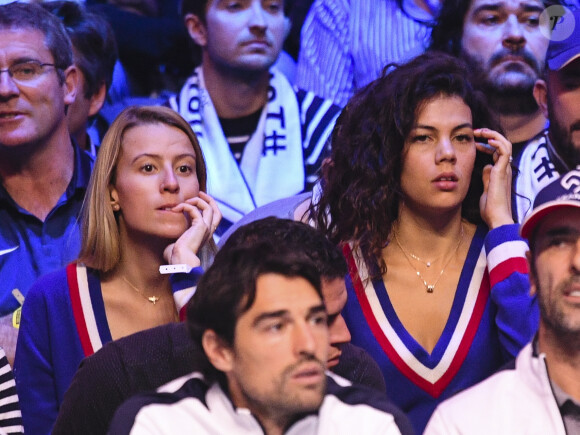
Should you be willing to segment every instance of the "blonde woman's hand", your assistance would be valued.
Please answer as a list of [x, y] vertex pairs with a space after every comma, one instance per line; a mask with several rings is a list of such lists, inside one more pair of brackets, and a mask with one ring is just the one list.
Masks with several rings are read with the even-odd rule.
[[[477, 150], [493, 155], [494, 165], [486, 165], [483, 170], [483, 179], [484, 191], [480, 199], [480, 211], [482, 218], [491, 230], [502, 225], [514, 223], [511, 210], [511, 196], [512, 174], [511, 166], [512, 156], [512, 144], [502, 135], [496, 131], [484, 128], [474, 130], [476, 144]], [[488, 146], [477, 142], [477, 138], [485, 138], [488, 142]]]
[[202, 263], [197, 255], [202, 246], [211, 238], [221, 220], [222, 216], [215, 200], [204, 192], [200, 192], [198, 197], [189, 199], [173, 208], [173, 211], [185, 213], [190, 223], [189, 228], [173, 243], [167, 246], [164, 252], [164, 257], [168, 264], [186, 264], [192, 267], [197, 267]]

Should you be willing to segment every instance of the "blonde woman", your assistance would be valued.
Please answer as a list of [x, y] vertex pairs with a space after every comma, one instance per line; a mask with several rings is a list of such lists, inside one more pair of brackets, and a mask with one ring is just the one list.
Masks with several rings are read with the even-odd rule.
[[197, 139], [188, 124], [171, 109], [160, 107], [130, 107], [121, 113], [109, 129], [100, 149], [83, 208], [82, 243], [79, 260], [64, 269], [40, 278], [28, 293], [23, 309], [15, 362], [18, 390], [21, 396], [23, 420], [26, 431], [30, 433], [48, 433], [57, 416], [59, 404], [81, 360], [95, 352], [106, 342], [149, 328], [179, 320], [179, 312], [191, 295], [196, 278], [210, 259], [215, 247], [211, 237], [222, 217], [214, 200], [206, 194], [206, 168]]

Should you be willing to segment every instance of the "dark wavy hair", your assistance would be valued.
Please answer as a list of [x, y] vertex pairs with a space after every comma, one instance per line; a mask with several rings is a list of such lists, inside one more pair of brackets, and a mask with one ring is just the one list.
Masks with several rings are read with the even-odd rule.
[[[213, 264], [204, 274], [198, 284], [197, 289], [187, 306], [187, 323], [190, 334], [194, 341], [203, 349], [202, 339], [206, 330], [213, 330], [230, 349], [235, 345], [235, 331], [239, 318], [253, 306], [257, 295], [257, 282], [259, 277], [271, 273], [292, 278], [300, 277], [308, 281], [323, 302], [323, 297], [321, 289], [321, 274], [317, 267], [315, 259], [308, 255], [305, 250], [292, 243], [286, 244], [277, 236], [270, 238], [263, 234], [253, 238], [251, 232], [260, 222], [241, 227], [238, 231], [244, 231], [248, 241], [241, 237], [230, 237], [216, 255]], [[206, 356], [202, 361], [202, 371], [209, 382], [216, 380], [226, 387], [225, 375], [211, 364]], [[282, 220], [280, 225], [285, 225]]]
[[[400, 180], [405, 140], [413, 127], [419, 110], [426, 101], [441, 95], [460, 97], [471, 110], [474, 128], [487, 127], [501, 132], [499, 123], [489, 110], [484, 95], [473, 87], [468, 78], [467, 66], [458, 58], [439, 52], [428, 52], [386, 73], [388, 66], [382, 76], [354, 95], [341, 114], [333, 131], [331, 158], [323, 165], [322, 176], [323, 191], [318, 203], [311, 208], [311, 213], [316, 223], [334, 243], [341, 244], [353, 242], [355, 248], [360, 248], [372, 278], [382, 275], [386, 269], [381, 253], [388, 241], [393, 223], [397, 220], [399, 205], [402, 195]], [[482, 172], [484, 166], [492, 161], [489, 155], [478, 152], [468, 192], [462, 206], [462, 217], [477, 225], [482, 222], [479, 210], [479, 199], [483, 191]]]

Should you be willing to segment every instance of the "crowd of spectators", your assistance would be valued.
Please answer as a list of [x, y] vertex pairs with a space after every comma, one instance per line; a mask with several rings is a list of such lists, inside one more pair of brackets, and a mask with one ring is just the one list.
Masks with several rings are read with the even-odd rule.
[[580, 7], [574, 1], [556, 0], [144, 0], [0, 1], [0, 432], [5, 433], [261, 433], [537, 433], [580, 434]]

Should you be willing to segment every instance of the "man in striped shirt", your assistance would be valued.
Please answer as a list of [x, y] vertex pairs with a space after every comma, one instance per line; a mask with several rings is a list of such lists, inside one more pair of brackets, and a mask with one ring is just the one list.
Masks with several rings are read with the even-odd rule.
[[315, 0], [305, 20], [301, 33], [300, 48], [296, 79], [297, 85], [314, 92], [323, 97], [331, 99], [340, 106], [345, 106], [352, 95], [380, 76], [384, 67], [391, 63], [405, 63], [423, 52], [427, 47], [431, 26], [439, 8], [440, 0]]
[[5, 434], [24, 434], [23, 428], [21, 412], [13, 373], [3, 348], [0, 346], [0, 433]]
[[327, 142], [340, 109], [330, 102], [302, 90], [294, 89], [283, 75], [272, 67], [280, 53], [284, 38], [289, 28], [289, 22], [285, 15], [283, 0], [251, 0], [233, 3], [220, 0], [193, 1], [185, 0], [182, 5], [182, 14], [191, 38], [202, 50], [202, 62], [175, 97], [170, 98], [169, 105], [188, 121], [198, 136], [208, 168], [208, 191], [218, 202], [224, 218], [218, 229], [218, 235], [243, 216], [257, 207], [278, 199], [290, 196], [311, 188], [316, 180], [318, 170], [327, 150]]

